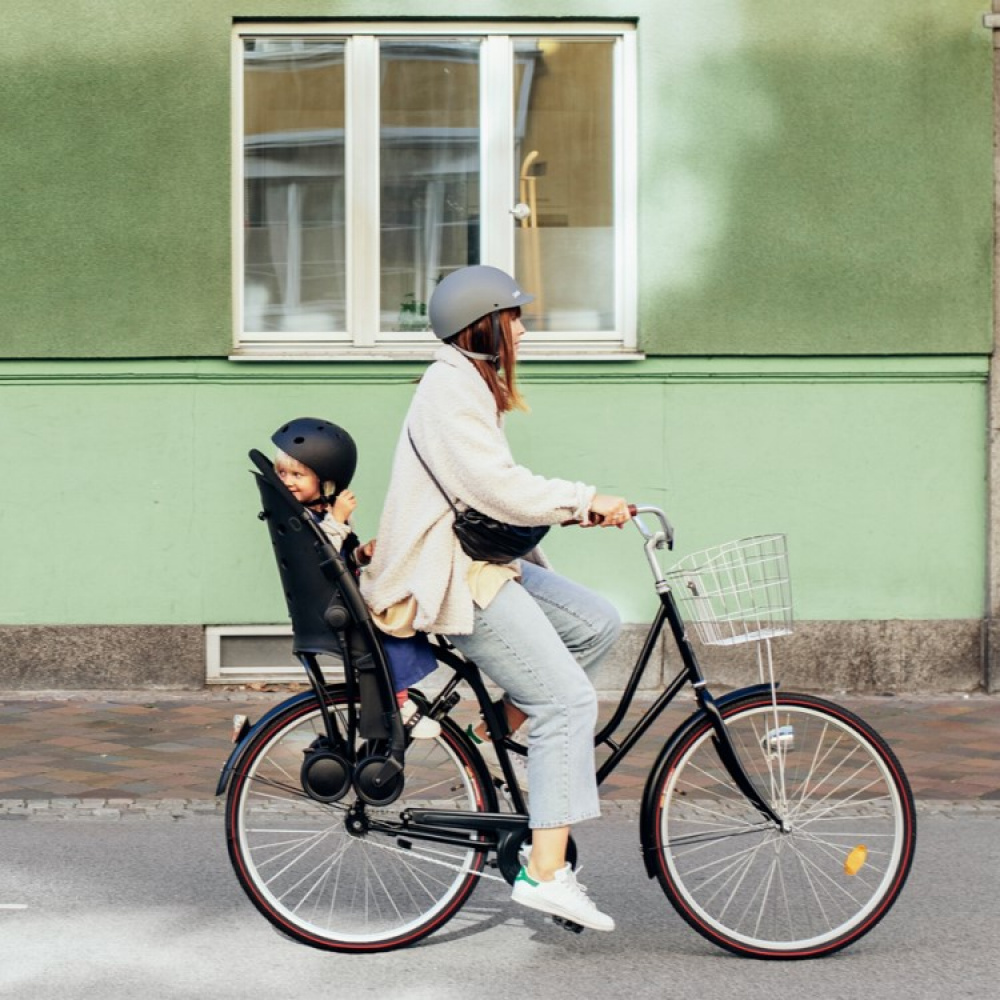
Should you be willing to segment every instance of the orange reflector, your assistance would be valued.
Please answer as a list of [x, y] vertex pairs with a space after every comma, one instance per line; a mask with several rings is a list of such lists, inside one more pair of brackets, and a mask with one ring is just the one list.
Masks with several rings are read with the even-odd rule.
[[866, 848], [863, 844], [857, 846], [848, 854], [844, 864], [844, 870], [846, 875], [853, 876], [859, 872], [866, 862], [868, 853]]

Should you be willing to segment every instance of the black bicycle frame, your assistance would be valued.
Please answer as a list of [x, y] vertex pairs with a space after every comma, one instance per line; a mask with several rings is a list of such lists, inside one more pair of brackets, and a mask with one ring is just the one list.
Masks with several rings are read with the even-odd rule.
[[[613, 716], [595, 737], [595, 745], [608, 747], [612, 752], [597, 771], [598, 786], [609, 776], [686, 684], [692, 685], [700, 709], [706, 714], [714, 730], [714, 745], [722, 763], [740, 790], [760, 812], [780, 827], [783, 823], [756, 789], [743, 766], [715, 700], [707, 689], [706, 682], [669, 586], [666, 582], [658, 582], [657, 587], [661, 603]], [[612, 737], [624, 720], [665, 625], [669, 626], [683, 664], [682, 668], [618, 744]]]
[[[657, 584], [660, 605], [613, 715], [595, 736], [595, 746], [605, 746], [612, 752], [598, 769], [596, 776], [598, 786], [612, 773], [683, 688], [691, 684], [699, 707], [707, 716], [714, 730], [714, 745], [724, 766], [740, 790], [761, 813], [780, 827], [782, 821], [762, 797], [746, 773], [715, 700], [707, 689], [706, 682], [669, 586], [664, 582]], [[506, 779], [514, 808], [520, 812], [526, 811], [526, 805], [508, 759], [509, 752], [524, 752], [523, 748], [509, 740], [505, 716], [499, 703], [490, 700], [478, 668], [458, 657], [448, 647], [440, 647], [436, 652], [437, 659], [453, 669], [454, 675], [431, 704], [428, 714], [432, 716], [448, 701], [445, 711], [459, 699], [455, 689], [463, 679], [472, 687], [487, 725], [487, 730], [500, 751], [497, 755]], [[618, 743], [614, 738], [630, 707], [665, 626], [669, 627], [683, 664], [682, 668]]]

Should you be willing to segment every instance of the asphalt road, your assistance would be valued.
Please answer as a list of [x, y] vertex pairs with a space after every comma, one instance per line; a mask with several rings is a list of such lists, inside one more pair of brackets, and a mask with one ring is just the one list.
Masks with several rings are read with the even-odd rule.
[[461, 1000], [501, 996], [527, 1000], [555, 997], [670, 1000], [677, 998], [807, 1000], [913, 1000], [987, 996], [996, 993], [1000, 881], [1000, 811], [989, 814], [922, 814], [917, 859], [909, 882], [894, 910], [869, 936], [840, 954], [812, 962], [754, 962], [722, 953], [687, 927], [640, 868], [636, 822], [619, 814], [578, 828], [584, 883], [619, 923], [616, 933], [574, 935], [509, 902], [504, 885], [483, 883], [458, 918], [416, 948], [371, 956], [336, 955], [313, 950], [280, 936], [250, 905], [230, 871], [220, 818], [0, 822], [0, 995], [17, 1000], [63, 996], [73, 1000], [131, 998], [332, 998], [356, 1000]]

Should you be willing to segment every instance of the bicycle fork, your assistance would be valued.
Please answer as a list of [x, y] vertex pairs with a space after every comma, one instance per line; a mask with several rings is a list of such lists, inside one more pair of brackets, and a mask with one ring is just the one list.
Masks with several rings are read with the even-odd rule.
[[[761, 795], [750, 778], [733, 743], [724, 719], [714, 698], [707, 689], [705, 679], [679, 613], [669, 585], [664, 579], [656, 584], [662, 603], [661, 628], [663, 617], [670, 627], [700, 708], [705, 712], [713, 728], [713, 744], [725, 769], [739, 789], [759, 812], [784, 832], [787, 828], [785, 822]], [[773, 694], [774, 686], [773, 682], [745, 690], [765, 689]]]
[[[732, 742], [729, 732], [721, 713], [713, 697], [702, 689], [698, 689], [696, 695], [699, 704], [708, 717], [714, 730], [713, 744], [725, 769], [740, 790], [760, 813], [770, 820], [781, 830], [786, 830], [786, 824], [762, 797], [749, 777]], [[759, 685], [760, 688], [770, 690], [770, 685]], [[748, 688], [747, 691], [752, 691], [756, 688]]]

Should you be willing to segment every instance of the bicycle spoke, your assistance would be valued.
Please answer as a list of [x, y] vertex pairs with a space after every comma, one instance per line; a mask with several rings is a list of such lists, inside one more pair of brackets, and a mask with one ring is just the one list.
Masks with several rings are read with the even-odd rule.
[[786, 823], [781, 829], [760, 822], [760, 816], [729, 777], [714, 744], [712, 726], [707, 719], [666, 764], [656, 801], [659, 835], [660, 879], [669, 896], [691, 925], [722, 946], [745, 954], [798, 957], [834, 951], [868, 930], [896, 896], [912, 858], [912, 814], [908, 789], [897, 780], [898, 769], [887, 765], [888, 750], [873, 743], [851, 721], [813, 697], [777, 695], [777, 710], [769, 698], [746, 697], [746, 705], [727, 708], [723, 716], [735, 751], [749, 777], [771, 800]]
[[[277, 720], [248, 750], [231, 787], [227, 823], [238, 876], [260, 910], [281, 929], [309, 943], [337, 950], [378, 950], [419, 939], [449, 918], [476, 885], [486, 858], [470, 835], [469, 848], [420, 842], [419, 833], [405, 830], [400, 814], [418, 806], [465, 809], [492, 808], [483, 785], [458, 751], [465, 739], [452, 723], [446, 723], [441, 737], [407, 747], [403, 792], [393, 804], [374, 807], [362, 804], [353, 792], [336, 804], [319, 803], [303, 790], [298, 772], [304, 752], [324, 730], [315, 704], [290, 710], [287, 721]], [[371, 745], [362, 743], [356, 753], [372, 754]], [[344, 716], [342, 704], [333, 713], [338, 719]], [[404, 835], [407, 845], [396, 843]]]

